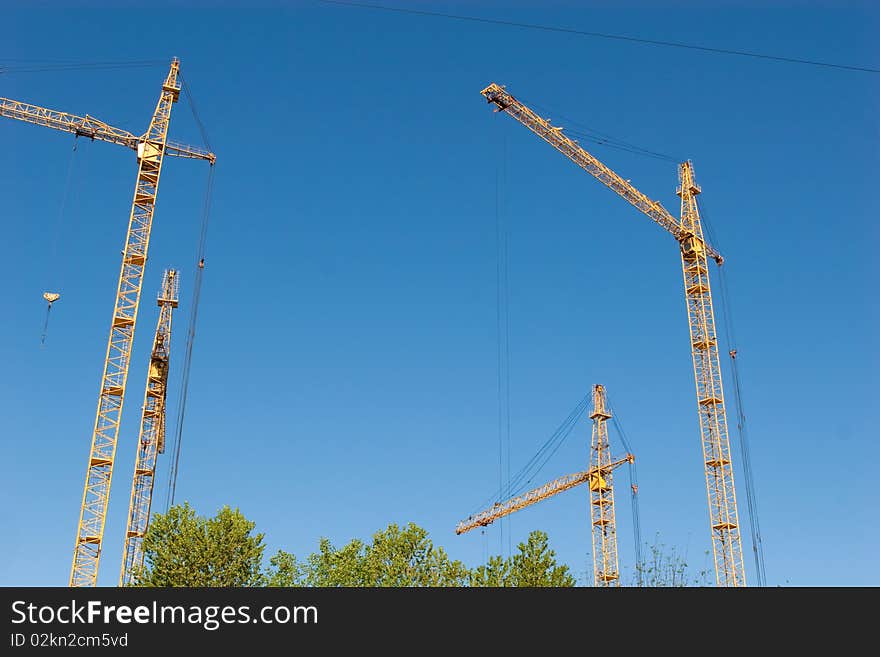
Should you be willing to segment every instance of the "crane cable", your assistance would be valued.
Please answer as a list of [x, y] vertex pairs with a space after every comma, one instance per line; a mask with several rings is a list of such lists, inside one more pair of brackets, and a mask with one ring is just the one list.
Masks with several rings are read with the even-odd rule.
[[199, 242], [198, 261], [194, 278], [193, 291], [190, 308], [190, 313], [184, 362], [181, 378], [175, 433], [173, 444], [173, 457], [169, 477], [169, 483], [166, 496], [166, 512], [174, 503], [182, 442], [183, 430], [187, 399], [196, 323], [198, 315], [201, 285], [203, 276], [205, 257], [205, 245], [214, 175], [214, 169], [212, 164], [209, 171]]
[[[766, 576], [762, 538], [758, 516], [757, 499], [751, 462], [749, 440], [742, 394], [742, 386], [738, 368], [736, 339], [733, 327], [732, 312], [724, 266], [718, 266], [721, 295], [721, 308], [726, 342], [728, 346], [734, 385], [734, 396], [736, 409], [737, 427], [743, 463], [743, 470], [746, 486], [746, 496], [758, 587], [766, 587]], [[709, 223], [704, 202], [698, 202], [698, 208], [708, 235], [712, 244], [718, 245]]]
[[[637, 469], [634, 461], [627, 463], [631, 494], [630, 497], [633, 522], [635, 569], [637, 586], [643, 586], [643, 573], [640, 513], [639, 506]], [[626, 436], [617, 414], [606, 392], [606, 399], [611, 413], [612, 425], [615, 429], [627, 454], [634, 454], [629, 441]]]
[[[75, 135], [73, 145], [70, 153], [63, 191], [58, 213], [53, 231], [52, 244], [49, 250], [46, 276], [47, 282], [53, 286], [53, 290], [58, 290], [54, 286], [58, 279], [57, 264], [57, 257], [60, 239], [64, 227], [65, 217], [68, 212], [68, 203], [71, 192], [71, 187], [75, 186], [78, 192], [80, 185], [73, 185], [75, 178], [82, 175], [78, 163], [82, 158], [77, 156], [79, 149], [79, 135]], [[53, 303], [61, 297], [57, 291], [44, 291], [43, 298], [47, 301], [47, 305], [40, 342], [42, 349], [45, 345], [50, 314]], [[79, 199], [79, 194], [77, 193], [75, 198]]]
[[[590, 394], [586, 394], [576, 405], [566, 418], [529, 460], [511, 479], [507, 492], [512, 497], [523, 491], [540, 472], [571, 433], [580, 418], [587, 409], [590, 402]], [[501, 487], [473, 510], [471, 515], [483, 510], [495, 502], [501, 502], [505, 493], [505, 488]]]
[[[214, 166], [212, 163], [209, 170], [204, 201], [197, 253], [198, 261], [195, 272], [183, 369], [182, 371], [173, 448], [173, 455], [166, 495], [165, 512], [174, 504], [178, 476], [189, 381], [201, 290], [205, 261], [207, 231], [209, 222], [214, 176]], [[199, 129], [205, 146], [212, 151], [207, 133], [196, 108], [189, 86], [181, 74], [182, 85], [194, 118]]]
[[[509, 289], [509, 273], [508, 240], [509, 232], [506, 225], [503, 204], [503, 193], [506, 188], [507, 176], [507, 144], [506, 135], [502, 133], [501, 159], [496, 162], [496, 309], [497, 357], [498, 438], [499, 450], [499, 490], [503, 491], [501, 495], [506, 498], [510, 497], [510, 406]], [[499, 520], [499, 536], [502, 552], [504, 547], [504, 529], [506, 524], [508, 541], [508, 557], [511, 551], [510, 518]], [[506, 451], [506, 469], [504, 456]]]
[[539, 111], [545, 120], [550, 121], [548, 117], [557, 118], [564, 122], [567, 126], [556, 126], [562, 128], [569, 137], [573, 136], [597, 145], [603, 146], [638, 155], [675, 163], [682, 161], [684, 159], [674, 157], [667, 154], [641, 147], [633, 143], [613, 136], [590, 127], [574, 119], [553, 111], [533, 101], [518, 96], [524, 104]]

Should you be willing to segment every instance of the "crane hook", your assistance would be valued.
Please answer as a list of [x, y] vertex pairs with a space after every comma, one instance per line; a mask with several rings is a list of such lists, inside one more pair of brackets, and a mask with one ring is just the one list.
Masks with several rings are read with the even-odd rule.
[[41, 347], [44, 346], [47, 331], [50, 309], [51, 311], [52, 304], [60, 298], [60, 294], [58, 293], [45, 291], [42, 296], [47, 302], [47, 307], [43, 330], [41, 338]]

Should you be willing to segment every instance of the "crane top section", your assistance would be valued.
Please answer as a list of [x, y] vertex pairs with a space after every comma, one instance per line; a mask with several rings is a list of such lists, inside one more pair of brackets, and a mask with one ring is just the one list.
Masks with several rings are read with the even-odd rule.
[[178, 271], [171, 269], [164, 271], [162, 286], [158, 295], [157, 305], [162, 306], [169, 305], [173, 308], [178, 307], [179, 295], [179, 284]]
[[[84, 117], [6, 98], [0, 98], [0, 116], [18, 120], [67, 132], [92, 139], [120, 145], [138, 152], [141, 145], [148, 141], [148, 134], [138, 136], [128, 131], [114, 127], [88, 114]], [[216, 161], [216, 154], [202, 148], [178, 143], [168, 140], [165, 145], [165, 154], [176, 157], [205, 160], [214, 165]], [[179, 69], [179, 61], [175, 57], [171, 63], [171, 67], [162, 87], [163, 93], [171, 93], [173, 103], [179, 98], [180, 86], [177, 81]]]
[[604, 386], [600, 384], [593, 385], [592, 397], [593, 401], [593, 410], [589, 417], [592, 419], [597, 419], [606, 420], [612, 417], [611, 413], [606, 408], [606, 396]]
[[[562, 127], [552, 125], [549, 120], [539, 116], [506, 91], [504, 86], [492, 83], [481, 91], [487, 102], [496, 105], [496, 112], [505, 112], [517, 120], [630, 203], [674, 236], [679, 243], [693, 237], [692, 233], [677, 219], [657, 201], [652, 200], [564, 134]], [[706, 253], [720, 265], [724, 258], [711, 245], [705, 244]]]

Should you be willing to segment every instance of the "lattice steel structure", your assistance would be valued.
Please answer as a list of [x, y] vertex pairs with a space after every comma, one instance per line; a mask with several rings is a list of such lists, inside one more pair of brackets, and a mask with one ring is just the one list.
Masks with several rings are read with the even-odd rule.
[[685, 278], [685, 292], [690, 330], [704, 466], [708, 490], [711, 538], [717, 586], [744, 586], [746, 582], [743, 562], [720, 367], [718, 359], [708, 268], [708, 257], [721, 266], [723, 258], [704, 238], [695, 199], [699, 189], [694, 183], [692, 166], [689, 161], [680, 165], [682, 216], [677, 220], [660, 203], [649, 198], [565, 135], [560, 127], [555, 126], [526, 107], [499, 85], [492, 83], [481, 91], [488, 103], [496, 105], [496, 110], [507, 113], [626, 200], [674, 236], [679, 243]]
[[172, 314], [178, 303], [179, 279], [175, 270], [166, 270], [157, 303], [160, 308], [159, 316], [151, 353], [144, 398], [124, 543], [119, 585], [123, 586], [131, 584], [143, 562], [142, 542], [149, 525], [157, 456], [164, 452], [167, 385], [171, 344]]
[[138, 171], [121, 264], [88, 462], [69, 582], [70, 586], [94, 586], [97, 579], [110, 489], [132, 345], [160, 175], [165, 155], [204, 160], [213, 165], [217, 159], [214, 154], [199, 148], [168, 142], [167, 138], [172, 106], [179, 98], [179, 60], [173, 58], [147, 132], [142, 137], [113, 127], [90, 116], [82, 117], [0, 97], [0, 116], [23, 121], [131, 148], [137, 155]]
[[608, 442], [607, 420], [613, 417], [607, 407], [604, 386], [597, 384], [592, 390], [593, 408], [590, 417], [593, 421], [590, 460], [591, 470], [597, 473], [590, 483], [590, 496], [592, 551], [594, 562], [594, 586], [619, 586], [620, 579], [615, 516], [613, 480], [613, 463]]

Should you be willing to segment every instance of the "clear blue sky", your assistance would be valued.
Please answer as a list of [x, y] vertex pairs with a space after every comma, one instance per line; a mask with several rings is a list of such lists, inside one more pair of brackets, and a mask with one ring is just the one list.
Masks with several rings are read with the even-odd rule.
[[[678, 251], [669, 235], [515, 122], [490, 110], [478, 92], [491, 80], [558, 116], [679, 159], [691, 158], [725, 265], [735, 315], [769, 585], [877, 585], [877, 281], [878, 75], [305, 2], [259, 9], [137, 6], [109, 11], [99, 3], [53, 12], [6, 8], [0, 60], [180, 60], [218, 159], [207, 258], [177, 494], [205, 514], [230, 503], [256, 522], [270, 547], [306, 555], [324, 535], [337, 544], [368, 536], [392, 522], [420, 524], [452, 555], [472, 565], [502, 549], [500, 528], [456, 537], [453, 526], [498, 487], [496, 177], [507, 171], [499, 198], [509, 234], [510, 449], [512, 470], [518, 470], [595, 382], [605, 384], [638, 458], [643, 536], [686, 551], [695, 568], [708, 564], [709, 532]], [[72, 164], [72, 188], [61, 211], [74, 137], [3, 119], [0, 182], [5, 231], [0, 266], [5, 312], [0, 328], [3, 413], [0, 585], [67, 584], [100, 374], [135, 172], [133, 154], [110, 144], [81, 143]], [[880, 68], [876, 42], [880, 13], [865, 3], [796, 3], [765, 10], [729, 2], [711, 12], [679, 1], [657, 10], [635, 2], [609, 10], [602, 3], [423, 3], [423, 8]], [[171, 402], [177, 399], [206, 165], [173, 159], [163, 171], [98, 583], [116, 584], [148, 353], [156, 318], [155, 297], [164, 267], [181, 268], [183, 301], [175, 323]], [[0, 75], [0, 95], [98, 118], [140, 134], [147, 126], [167, 65], [149, 68]], [[590, 569], [587, 490], [577, 489], [512, 516], [502, 529], [515, 543], [539, 528], [582, 579]], [[677, 214], [676, 164], [590, 145], [606, 163]], [[590, 434], [585, 418], [533, 484], [585, 468]], [[622, 565], [632, 566], [632, 524], [621, 475], [618, 512]], [[200, 134], [185, 101], [174, 107], [171, 138], [198, 145]], [[39, 343], [47, 288], [60, 290], [43, 350]], [[154, 508], [163, 509], [169, 458], [161, 456]], [[733, 442], [743, 528], [747, 527], [739, 445]], [[745, 531], [746, 568], [754, 573]]]

